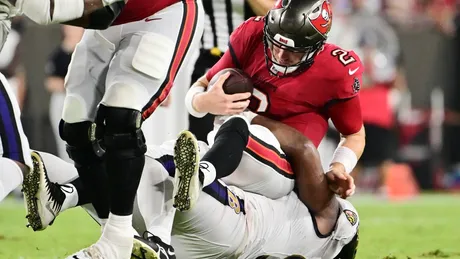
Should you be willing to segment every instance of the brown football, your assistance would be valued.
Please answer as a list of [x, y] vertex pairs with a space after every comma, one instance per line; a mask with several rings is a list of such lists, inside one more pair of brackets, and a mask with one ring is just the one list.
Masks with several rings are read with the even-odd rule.
[[231, 72], [229, 76], [226, 80], [223, 85], [223, 91], [227, 94], [243, 93], [248, 92], [253, 93], [253, 89], [254, 87], [251, 78], [247, 74], [242, 71], [238, 69], [231, 68], [227, 68], [220, 71], [214, 75], [209, 84], [212, 86], [218, 80], [219, 76], [227, 72]]

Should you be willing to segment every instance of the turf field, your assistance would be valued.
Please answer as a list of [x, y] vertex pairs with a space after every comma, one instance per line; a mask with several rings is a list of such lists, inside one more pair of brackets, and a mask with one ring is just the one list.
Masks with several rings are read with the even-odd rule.
[[[421, 196], [411, 201], [392, 203], [377, 198], [365, 197], [357, 197], [353, 199], [361, 218], [361, 224], [360, 241], [357, 258], [366, 259], [382, 258], [391, 259], [460, 258], [460, 195], [451, 195], [431, 194]], [[13, 199], [9, 199], [0, 204], [0, 259], [42, 259], [63, 258], [70, 253], [95, 241], [99, 233], [99, 228], [86, 213], [79, 209], [68, 211], [59, 216], [54, 225], [45, 231], [36, 233], [25, 227], [24, 211], [21, 203]]]

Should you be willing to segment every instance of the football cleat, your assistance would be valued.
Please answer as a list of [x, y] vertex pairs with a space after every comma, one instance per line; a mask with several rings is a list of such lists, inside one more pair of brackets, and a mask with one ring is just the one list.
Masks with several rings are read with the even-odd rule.
[[133, 249], [131, 259], [176, 259], [174, 250], [172, 246], [164, 243], [160, 238], [147, 231], [143, 233], [143, 237], [135, 236]]
[[91, 246], [83, 249], [65, 258], [68, 259], [108, 259], [103, 256], [97, 246], [93, 245]]
[[174, 149], [175, 174], [173, 194], [173, 206], [180, 211], [188, 211], [194, 206], [199, 196], [201, 189], [201, 184], [199, 180], [199, 160], [200, 162], [198, 143], [194, 135], [186, 130], [181, 132], [176, 142]]
[[34, 231], [38, 231], [46, 229], [46, 227], [52, 224], [59, 213], [60, 213], [62, 205], [66, 197], [65, 192], [72, 192], [74, 188], [50, 182], [46, 170], [46, 168], [40, 155], [38, 152], [31, 152], [33, 168], [28, 175], [24, 178], [23, 185], [24, 200], [26, 209], [28, 224]]

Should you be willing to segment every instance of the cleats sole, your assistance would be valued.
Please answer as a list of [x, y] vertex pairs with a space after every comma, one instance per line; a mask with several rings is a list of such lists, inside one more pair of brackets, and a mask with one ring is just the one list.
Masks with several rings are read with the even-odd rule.
[[44, 170], [42, 161], [40, 155], [35, 152], [31, 153], [32, 158], [33, 168], [24, 178], [22, 191], [24, 195], [24, 200], [26, 208], [26, 217], [28, 221], [27, 227], [31, 227], [35, 231], [39, 231], [44, 229], [42, 223], [41, 219], [39, 215], [38, 202], [38, 196], [40, 185], [40, 170]]
[[199, 181], [198, 178], [199, 159], [198, 144], [196, 139], [190, 131], [184, 131], [180, 133], [174, 148], [174, 160], [176, 168], [175, 175], [173, 198], [174, 196], [173, 206], [180, 211], [189, 211], [193, 205], [195, 201], [191, 199], [191, 185], [199, 186], [199, 182], [193, 183], [191, 181]]

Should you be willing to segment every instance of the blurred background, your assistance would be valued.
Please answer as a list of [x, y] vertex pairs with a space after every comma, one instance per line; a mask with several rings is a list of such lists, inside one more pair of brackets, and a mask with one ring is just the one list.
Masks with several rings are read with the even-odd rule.
[[[429, 224], [439, 214], [446, 220], [458, 220], [460, 200], [448, 198], [459, 196], [447, 195], [435, 200], [425, 199], [417, 209], [404, 210], [408, 207], [397, 207], [398, 215], [388, 213], [398, 204], [374, 208], [376, 199], [383, 197], [387, 200], [405, 200], [419, 197], [421, 193], [454, 193], [460, 190], [460, 1], [452, 0], [329, 0], [333, 6], [333, 24], [328, 41], [354, 51], [359, 55], [366, 68], [360, 95], [367, 136], [366, 149], [353, 175], [358, 183], [357, 197], [363, 194], [366, 198], [357, 205], [362, 217], [363, 227], [366, 234], [375, 234], [364, 238], [363, 244], [380, 243], [391, 240], [395, 229], [416, 224], [411, 235], [421, 234], [419, 225], [427, 225], [427, 235], [442, 228], [435, 224]], [[64, 80], [73, 49], [82, 35], [82, 29], [68, 26], [41, 27], [21, 16], [14, 19], [13, 31], [0, 55], [0, 71], [6, 75], [14, 89], [21, 107], [24, 129], [29, 139], [31, 148], [52, 153], [68, 160], [63, 144], [56, 132], [61, 113], [64, 93]], [[197, 120], [189, 117], [183, 103], [183, 97], [192, 83], [217, 61], [219, 57], [227, 48], [228, 34], [233, 28], [219, 27], [222, 22], [211, 25], [208, 20], [201, 47], [196, 52], [196, 64], [180, 75], [169, 98], [143, 126], [149, 144], [158, 144], [173, 138], [183, 129], [189, 127], [201, 140], [206, 140], [206, 133], [212, 128], [212, 116]], [[401, 246], [402, 255], [415, 254], [424, 257], [443, 257], [460, 258], [460, 250], [446, 255], [442, 245], [447, 245], [447, 251], [457, 248], [460, 240], [450, 239], [434, 243], [416, 243], [410, 248]], [[242, 0], [232, 1], [234, 11], [231, 15], [234, 28], [245, 19], [255, 14], [264, 15], [264, 9], [258, 9]], [[326, 169], [340, 138], [331, 123], [328, 134], [319, 147], [323, 163]], [[382, 247], [365, 252], [358, 258], [382, 258], [391, 248]], [[215, 11], [219, 9], [226, 10], [222, 0], [213, 0]], [[460, 231], [457, 223], [448, 226], [445, 231]], [[0, 227], [0, 258], [19, 258], [1, 256], [2, 231]], [[415, 218], [415, 223], [401, 220], [407, 216]], [[372, 227], [372, 231], [366, 229], [365, 218]], [[431, 213], [424, 218], [416, 218], [427, 211]], [[426, 246], [428, 251], [410, 251]], [[393, 229], [385, 229], [386, 225], [394, 225]], [[0, 206], [0, 223], [3, 219]], [[69, 218], [72, 224], [76, 224], [73, 218]], [[220, 36], [214, 38], [209, 33]], [[404, 244], [409, 238], [401, 240]]]

